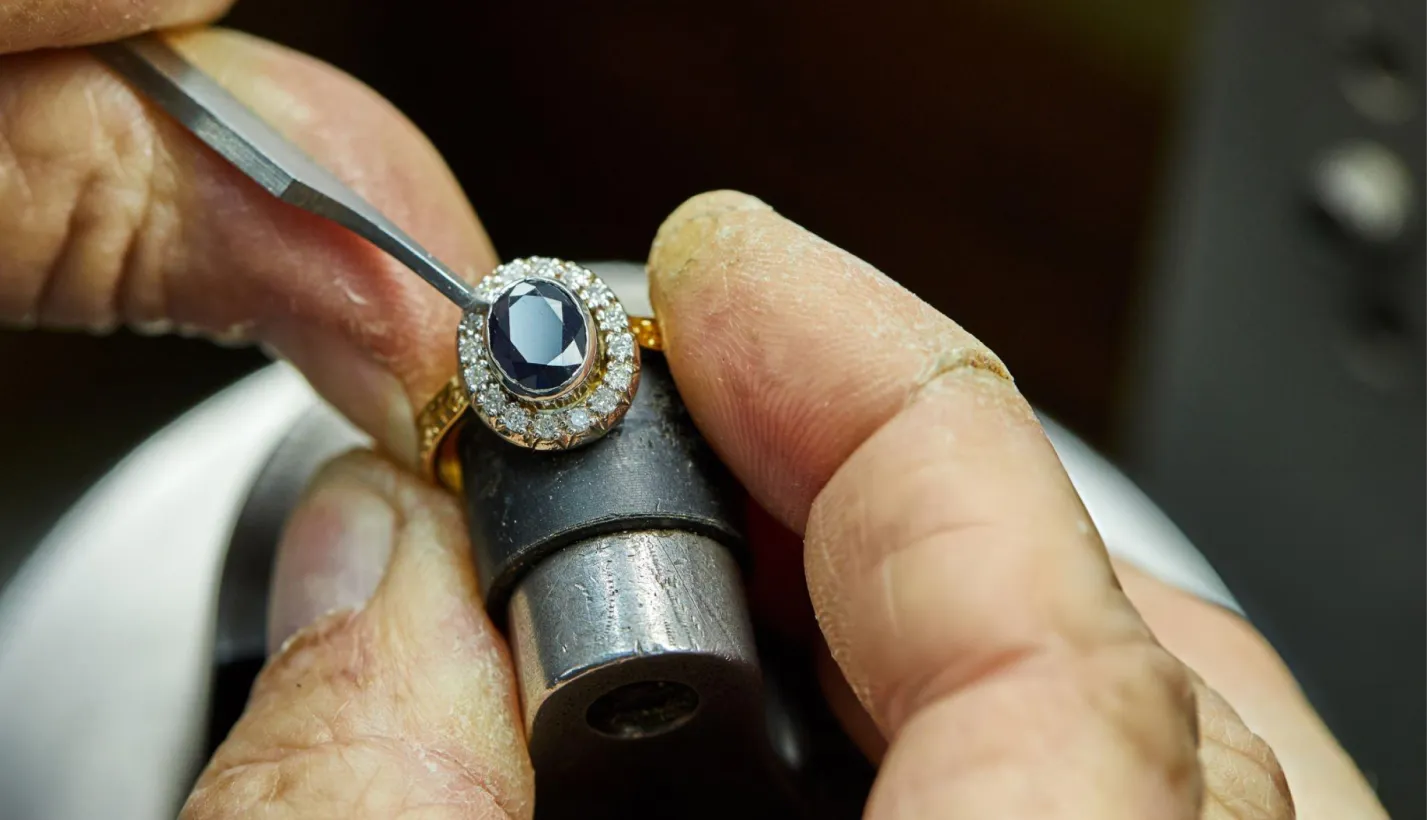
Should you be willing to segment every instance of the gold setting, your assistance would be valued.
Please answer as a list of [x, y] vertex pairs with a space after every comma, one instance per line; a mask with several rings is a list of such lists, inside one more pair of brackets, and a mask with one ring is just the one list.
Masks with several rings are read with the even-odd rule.
[[640, 347], [655, 351], [663, 351], [663, 342], [661, 329], [656, 319], [649, 317], [631, 317], [629, 323], [630, 329]]
[[[419, 448], [419, 462], [424, 474], [455, 491], [460, 489], [459, 465], [455, 463], [454, 453], [442, 451], [449, 450], [448, 443], [453, 444], [456, 438], [453, 434], [465, 420], [465, 412], [469, 406], [465, 389], [459, 377], [453, 376], [440, 389], [416, 416]], [[454, 475], [447, 476], [452, 470], [454, 464]]]
[[[497, 435], [511, 443], [534, 450], [564, 450], [587, 444], [615, 428], [632, 402], [638, 385], [640, 345], [632, 330], [630, 320], [612, 290], [593, 272], [572, 262], [534, 257], [514, 260], [497, 268], [477, 288], [484, 298], [464, 314], [456, 336], [461, 372], [475, 416]], [[489, 324], [491, 305], [521, 281], [547, 281], [569, 292], [581, 306], [590, 335], [589, 363], [581, 378], [564, 394], [548, 397], [528, 396], [509, 387], [491, 355]]]
[[[486, 386], [499, 383], [493, 365], [483, 353], [472, 357], [466, 338], [483, 338], [485, 315], [489, 303], [465, 315], [457, 342], [461, 352], [461, 372], [449, 379], [417, 415], [420, 466], [427, 477], [452, 490], [459, 491], [463, 483], [455, 447], [458, 429], [474, 415], [508, 442], [538, 450], [568, 449], [597, 439], [618, 424], [636, 394], [639, 382], [641, 349], [662, 351], [662, 336], [658, 320], [652, 317], [627, 317], [621, 325], [610, 327], [610, 306], [622, 311], [611, 292], [603, 306], [591, 306], [579, 281], [605, 288], [593, 274], [569, 263], [524, 259], [498, 269], [482, 285], [489, 292], [497, 292], [491, 285], [495, 274], [514, 266], [561, 265], [563, 271], [579, 271], [573, 284], [567, 275], [558, 281], [574, 286], [592, 317], [591, 329], [599, 344], [588, 375], [577, 388], [555, 400], [538, 401], [520, 398], [500, 386], [504, 406], [518, 406], [532, 419], [523, 432], [504, 425], [499, 416], [471, 405]], [[535, 415], [556, 416], [586, 407], [591, 417], [588, 428], [578, 432], [563, 427], [558, 438], [543, 438], [530, 433]], [[613, 412], [597, 412], [588, 406], [597, 391], [606, 387], [616, 394], [617, 406]], [[629, 369], [628, 384], [622, 391], [607, 384], [610, 369], [618, 366]], [[627, 359], [611, 355], [610, 344], [627, 333], [634, 341]], [[521, 275], [532, 275], [527, 269]]]

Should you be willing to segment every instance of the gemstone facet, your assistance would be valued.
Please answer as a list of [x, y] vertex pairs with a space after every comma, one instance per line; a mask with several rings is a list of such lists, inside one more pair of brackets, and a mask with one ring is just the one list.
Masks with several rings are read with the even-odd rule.
[[460, 381], [464, 382], [472, 411], [492, 432], [512, 444], [537, 450], [564, 450], [592, 442], [619, 424], [632, 402], [639, 377], [639, 346], [631, 332], [629, 317], [613, 292], [595, 274], [574, 263], [534, 257], [502, 264], [478, 285], [478, 300], [464, 313], [457, 334]]
[[558, 396], [576, 386], [589, 369], [594, 349], [589, 316], [573, 293], [561, 284], [547, 279], [525, 277], [499, 295], [492, 304], [487, 328], [489, 352], [507, 387], [516, 394], [533, 400]]

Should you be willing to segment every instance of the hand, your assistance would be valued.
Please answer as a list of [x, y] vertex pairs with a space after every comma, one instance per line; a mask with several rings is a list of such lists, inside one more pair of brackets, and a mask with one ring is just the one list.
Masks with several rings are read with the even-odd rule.
[[[832, 661], [824, 671], [824, 690], [849, 731], [881, 765], [867, 817], [1294, 818], [1293, 782], [1303, 817], [1382, 817], [1380, 807], [1270, 650], [1245, 622], [1125, 568], [1117, 574], [1037, 422], [994, 354], [885, 276], [743, 195], [722, 191], [683, 205], [661, 228], [649, 264], [672, 370], [697, 423], [760, 505], [803, 542], [767, 535], [753, 545], [765, 566], [802, 546], [807, 584]], [[452, 501], [375, 456], [355, 454], [328, 468], [294, 518], [281, 549], [274, 638], [332, 607], [341, 610], [299, 630], [262, 674], [247, 712], [206, 770], [187, 806], [190, 817], [230, 817], [261, 807], [280, 815], [384, 816], [417, 806], [453, 816], [525, 816], [532, 788], [521, 744], [507, 658], [477, 606], [464, 533]], [[1268, 742], [1284, 749], [1288, 778]]]
[[[408, 465], [417, 457], [412, 415], [455, 370], [451, 334], [459, 312], [403, 267], [347, 231], [275, 200], [144, 100], [84, 50], [58, 50], [0, 56], [0, 320], [24, 325], [105, 332], [123, 324], [141, 332], [201, 334], [226, 343], [257, 343], [298, 366], [324, 396], [376, 439], [388, 456]], [[454, 178], [426, 139], [381, 97], [327, 65], [252, 37], [224, 31], [199, 31], [172, 38], [172, 44], [293, 141], [301, 146], [463, 276], [476, 281], [496, 264], [496, 255]], [[0, 3], [0, 52], [83, 43], [216, 15], [228, 4], [217, 0], [58, 0], [37, 13], [34, 3]]]
[[[1274, 657], [1245, 624], [1126, 571], [1123, 595], [1096, 535], [1028, 410], [989, 351], [877, 272], [742, 196], [718, 193], [688, 202], [662, 229], [650, 265], [675, 375], [698, 423], [760, 504], [807, 541], [808, 584], [836, 665], [828, 667], [827, 691], [853, 733], [883, 762], [868, 816], [1217, 817], [1290, 817], [1287, 786], [1269, 748], [1218, 696], [1152, 638], [1150, 630], [1218, 687], [1283, 758], [1303, 816], [1381, 816], [1369, 792]], [[454, 310], [379, 252], [335, 228], [275, 202], [139, 99], [83, 52], [55, 51], [0, 57], [0, 318], [51, 327], [181, 329], [229, 341], [259, 341], [294, 362], [323, 394], [376, 437], [385, 455], [350, 455], [323, 472], [289, 526], [282, 547], [272, 624], [280, 637], [294, 633], [260, 677], [245, 715], [205, 771], [184, 811], [190, 817], [232, 817], [263, 810], [278, 816], [530, 816], [532, 788], [505, 649], [478, 606], [462, 523], [452, 500], [403, 471], [416, 450], [411, 410], [450, 374]], [[234, 33], [194, 32], [174, 45], [470, 279], [493, 266], [496, 257], [454, 181], [421, 135], [371, 92], [317, 62]], [[60, 2], [37, 14], [30, 5], [0, 7], [0, 52], [70, 45], [213, 17], [226, 4], [202, 0]], [[757, 546], [768, 558], [785, 546], [773, 538]]]

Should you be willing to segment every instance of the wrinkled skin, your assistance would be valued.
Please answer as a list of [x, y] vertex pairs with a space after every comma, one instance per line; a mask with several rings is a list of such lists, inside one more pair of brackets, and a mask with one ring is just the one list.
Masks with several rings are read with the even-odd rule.
[[[652, 291], [676, 379], [698, 425], [776, 524], [755, 546], [768, 559], [801, 553], [825, 654], [824, 692], [854, 738], [880, 765], [868, 818], [1332, 818], [1385, 816], [1353, 765], [1315, 715], [1272, 649], [1242, 620], [1111, 561], [1034, 417], [995, 353], [881, 273], [742, 194], [721, 191], [687, 201], [660, 228], [650, 256]], [[0, 187], [0, 318], [20, 326], [193, 332], [226, 342], [257, 342], [296, 365], [316, 388], [377, 440], [378, 452], [346, 455], [321, 473], [289, 523], [280, 552], [270, 629], [278, 650], [259, 679], [246, 713], [204, 771], [184, 809], [185, 817], [531, 817], [534, 796], [507, 652], [480, 607], [459, 511], [451, 498], [415, 477], [413, 412], [452, 371], [455, 310], [388, 258], [342, 231], [270, 199], [79, 50], [37, 51], [204, 21], [223, 12], [222, 0], [12, 0], [0, 9]], [[365, 87], [314, 60], [232, 32], [197, 31], [174, 38], [177, 47], [472, 281], [491, 269], [497, 257], [453, 177], [416, 129]]]

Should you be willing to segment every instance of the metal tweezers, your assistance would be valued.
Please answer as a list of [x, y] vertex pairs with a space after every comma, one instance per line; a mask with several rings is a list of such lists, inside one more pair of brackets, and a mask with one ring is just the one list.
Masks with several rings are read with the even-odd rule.
[[96, 56], [220, 155], [277, 198], [332, 221], [356, 233], [397, 259], [463, 310], [477, 303], [476, 291], [365, 200], [276, 131], [199, 69], [193, 66], [157, 36], [151, 34], [91, 47]]

